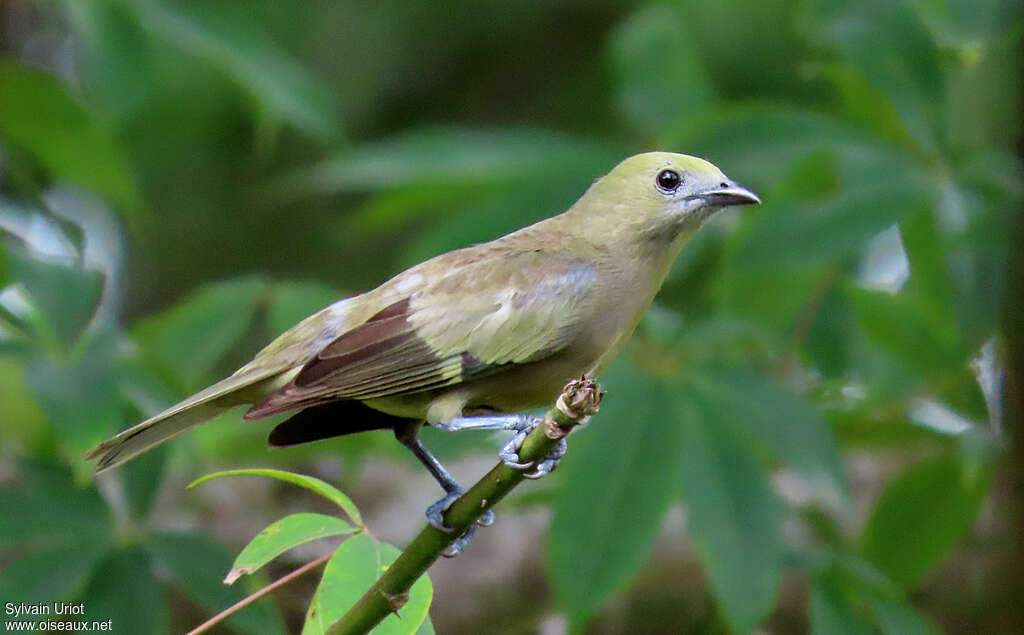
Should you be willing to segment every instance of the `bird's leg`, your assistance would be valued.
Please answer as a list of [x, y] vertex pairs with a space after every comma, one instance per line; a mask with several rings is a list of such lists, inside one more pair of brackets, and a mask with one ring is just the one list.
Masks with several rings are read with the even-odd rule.
[[[454, 530], [444, 525], [443, 514], [454, 501], [461, 497], [464, 491], [454, 478], [433, 454], [426, 448], [418, 437], [419, 422], [414, 425], [404, 425], [395, 428], [394, 432], [397, 440], [412, 451], [417, 458], [437, 481], [446, 493], [444, 497], [428, 507], [426, 513], [429, 523], [436, 528], [449, 534]], [[478, 526], [488, 526], [494, 523], [494, 511], [488, 510], [481, 518], [443, 552], [446, 557], [454, 557], [468, 543]]]
[[567, 444], [564, 438], [560, 439], [552, 451], [543, 460], [523, 463], [518, 454], [525, 437], [543, 420], [533, 416], [521, 414], [510, 414], [508, 415], [493, 415], [473, 417], [458, 417], [447, 423], [432, 423], [433, 426], [448, 431], [475, 430], [514, 430], [516, 434], [499, 452], [499, 458], [507, 465], [515, 469], [523, 471], [527, 478], [536, 479], [548, 474], [556, 468], [560, 459], [566, 452]]

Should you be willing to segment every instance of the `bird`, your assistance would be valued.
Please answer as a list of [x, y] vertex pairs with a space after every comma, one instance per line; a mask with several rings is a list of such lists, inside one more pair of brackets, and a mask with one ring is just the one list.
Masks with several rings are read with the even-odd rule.
[[[269, 445], [283, 447], [370, 430], [387, 429], [420, 460], [446, 493], [426, 510], [429, 522], [444, 531], [442, 513], [464, 490], [418, 438], [423, 424], [451, 431], [471, 429], [515, 429], [518, 439], [540, 422], [523, 411], [553, 403], [568, 378], [597, 376], [621, 350], [658, 292], [675, 258], [707, 219], [724, 207], [761, 203], [757, 195], [702, 158], [670, 152], [649, 152], [629, 157], [593, 183], [568, 210], [491, 241], [441, 254], [403, 271], [372, 290], [337, 301], [281, 334], [233, 374], [96, 446], [85, 457], [98, 460], [96, 472], [106, 471], [232, 408], [247, 404], [244, 421], [291, 413], [269, 433]], [[526, 464], [519, 461], [514, 440], [498, 453], [504, 462], [537, 478], [553, 470], [565, 450], [564, 439], [543, 461]], [[468, 532], [452, 551], [457, 552], [472, 533]], [[489, 514], [479, 524], [493, 522]]]

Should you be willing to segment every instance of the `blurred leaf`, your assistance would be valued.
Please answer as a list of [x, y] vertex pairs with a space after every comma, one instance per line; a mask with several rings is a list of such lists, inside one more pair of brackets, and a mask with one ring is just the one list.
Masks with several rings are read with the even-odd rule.
[[871, 607], [874, 611], [881, 627], [881, 631], [887, 635], [929, 635], [941, 632], [934, 628], [907, 603], [898, 599], [875, 597], [868, 600]]
[[125, 498], [130, 510], [136, 519], [142, 520], [148, 517], [161, 485], [168, 454], [168, 447], [164, 445], [151, 449], [121, 467], [123, 476], [121, 480]]
[[926, 150], [936, 150], [936, 143], [945, 133], [946, 100], [944, 83], [935, 42], [909, 4], [882, 0], [859, 2], [851, 0], [820, 0], [816, 3], [818, 16], [813, 32], [836, 46], [844, 58], [862, 72], [866, 81], [889, 95], [914, 138]]
[[291, 282], [274, 284], [273, 295], [268, 308], [268, 317], [271, 330], [275, 336], [287, 330], [303, 319], [321, 310], [337, 301], [343, 297], [337, 290], [330, 285], [318, 282]]
[[966, 466], [961, 459], [954, 456], [935, 459], [910, 467], [888, 485], [878, 500], [864, 531], [862, 547], [864, 556], [903, 588], [911, 588], [943, 558], [973, 524], [990, 482], [988, 473], [977, 468]]
[[845, 501], [848, 495], [842, 462], [831, 430], [821, 414], [798, 396], [760, 375], [742, 368], [711, 367], [703, 369], [699, 375], [690, 380], [705, 406], [717, 416], [716, 425], [729, 424], [742, 434], [771, 449], [776, 456], [790, 465], [826, 498], [833, 501]]
[[485, 197], [465, 202], [438, 218], [432, 227], [423, 232], [407, 252], [402, 255], [400, 262], [409, 266], [448, 251], [491, 240], [515, 230], [566, 210], [579, 196], [590, 180], [586, 175], [578, 175], [555, 182], [547, 181], [504, 188]]
[[739, 245], [732, 253], [732, 258], [738, 263], [751, 268], [770, 266], [811, 265], [840, 262], [865, 247], [868, 240], [903, 217], [920, 209], [930, 201], [931, 193], [922, 183], [880, 173], [870, 177], [878, 180], [844, 191], [839, 195], [826, 200], [804, 201], [767, 200]]
[[435, 128], [414, 130], [393, 138], [357, 147], [323, 163], [287, 176], [273, 188], [282, 195], [289, 197], [350, 191], [403, 188], [413, 186], [431, 187], [491, 183], [523, 183], [532, 180], [556, 181], [570, 175], [587, 175], [591, 179], [609, 170], [620, 156], [616, 152], [588, 140], [534, 129], [509, 127], [489, 129], [457, 128]]
[[333, 98], [329, 91], [269, 38], [251, 17], [250, 10], [221, 3], [203, 3], [196, 5], [168, 2], [148, 2], [136, 4], [142, 23], [156, 35], [187, 53], [201, 57], [226, 72], [269, 111], [312, 137], [325, 140], [335, 134], [337, 129]]
[[660, 133], [665, 126], [682, 119], [710, 101], [713, 92], [710, 81], [701, 62], [697, 56], [687, 21], [675, 6], [666, 4], [653, 4], [644, 7], [617, 26], [610, 36], [608, 44], [612, 67], [618, 86], [618, 99], [620, 106], [632, 121], [649, 133]]
[[732, 629], [740, 633], [749, 633], [774, 605], [782, 574], [783, 544], [781, 534], [782, 509], [763, 469], [732, 427], [719, 425], [717, 408], [692, 395], [677, 392], [678, 414], [675, 422], [683, 428], [682, 479], [688, 511], [687, 516], [690, 533], [705, 568], [715, 597]]
[[956, 327], [949, 316], [933, 305], [903, 293], [893, 295], [885, 292], [871, 291], [851, 285], [845, 290], [850, 299], [859, 325], [875, 344], [895, 355], [910, 368], [926, 376], [954, 370], [965, 362], [966, 355], [960, 348]]
[[[369, 534], [361, 534], [348, 539], [337, 549], [325, 568], [321, 581], [310, 604], [302, 631], [303, 635], [319, 635], [325, 633], [330, 626], [344, 615], [397, 557], [400, 552], [390, 545], [377, 543]], [[432, 585], [428, 576], [424, 574], [410, 589], [408, 600], [401, 610], [401, 617], [391, 614], [374, 629], [374, 635], [411, 635], [417, 631], [426, 618], [433, 592]]]
[[27, 385], [25, 365], [21, 358], [11, 357], [6, 351], [0, 354], [0, 445], [10, 442], [25, 449], [29, 455], [41, 455], [48, 436], [52, 436], [52, 430], [47, 425], [46, 416]]
[[763, 193], [787, 176], [796, 162], [811, 155], [825, 151], [841, 154], [857, 154], [861, 148], [875, 146], [878, 142], [860, 131], [828, 116], [789, 106], [756, 103], [740, 106], [723, 106], [716, 104], [699, 115], [680, 122], [665, 134], [659, 145], [668, 148], [686, 148], [687, 152], [705, 157], [725, 169], [730, 176]]
[[941, 308], [945, 313], [952, 305], [952, 290], [946, 261], [943, 239], [934, 214], [929, 210], [922, 210], [904, 219], [900, 224], [900, 233], [903, 246], [909, 261], [910, 273], [907, 284], [907, 290], [925, 299], [930, 305]]
[[53, 329], [62, 347], [68, 349], [74, 344], [92, 319], [100, 299], [104, 283], [104, 277], [99, 271], [43, 261], [23, 252], [10, 250], [10, 273], [25, 289], [30, 299]]
[[752, 268], [729, 260], [717, 277], [714, 291], [719, 313], [738, 315], [758, 321], [775, 330], [779, 337], [792, 330], [824, 278], [830, 275], [830, 270], [823, 268], [812, 268], [792, 265]]
[[131, 2], [79, 2], [75, 0], [63, 0], [62, 5], [84, 45], [81, 57], [83, 84], [95, 89], [89, 92], [95, 103], [103, 105], [102, 113], [116, 120], [123, 120], [137, 111], [151, 94], [154, 81], [158, 81], [151, 62], [153, 44], [139, 24]]
[[67, 179], [106, 197], [129, 212], [138, 210], [141, 205], [139, 194], [114, 141], [68, 93], [62, 82], [54, 76], [8, 60], [0, 60], [0, 133], [10, 142], [30, 153], [57, 177]]
[[0, 290], [10, 282], [10, 266], [8, 254], [1, 240], [0, 243]]
[[46, 414], [49, 423], [59, 435], [62, 446], [67, 448], [73, 459], [72, 466], [86, 474], [92, 468], [79, 459], [82, 453], [121, 423], [124, 409], [118, 395], [111, 368], [116, 354], [113, 336], [108, 333], [96, 333], [74, 358], [37, 358], [30, 361], [26, 368], [26, 380]]
[[365, 528], [362, 518], [358, 509], [349, 497], [336, 488], [325, 482], [314, 477], [273, 469], [240, 469], [218, 472], [206, 475], [190, 483], [188, 487], [191, 488], [213, 479], [228, 476], [243, 476], [248, 475], [274, 478], [300, 486], [320, 495], [333, 502], [341, 508], [358, 527]]
[[42, 603], [51, 604], [58, 601], [67, 601], [77, 597], [87, 582], [90, 573], [103, 556], [103, 548], [86, 543], [79, 543], [33, 552], [23, 555], [6, 566], [0, 572], [0, 597], [27, 604]]
[[811, 632], [816, 635], [869, 635], [875, 631], [851, 606], [849, 598], [842, 588], [836, 576], [830, 575], [826, 572], [815, 576], [810, 608]]
[[0, 525], [0, 547], [8, 547], [22, 543], [42, 546], [72, 544], [88, 545], [94, 552], [102, 552], [112, 532], [112, 520], [106, 504], [95, 487], [77, 487], [65, 467], [48, 464], [19, 463], [19, 476], [22, 482], [17, 488], [0, 489], [0, 507], [4, 512], [3, 521]]
[[162, 314], [148, 318], [135, 326], [134, 333], [144, 355], [156, 361], [166, 369], [174, 372], [187, 389], [199, 386], [221, 358], [238, 343], [251, 324], [257, 304], [264, 294], [267, 285], [259, 278], [244, 278], [237, 280], [212, 284], [202, 287], [185, 300]]
[[555, 501], [548, 548], [548, 563], [558, 601], [573, 623], [583, 623], [607, 597], [620, 588], [638, 573], [649, 555], [669, 503], [679, 493], [675, 483], [679, 458], [679, 423], [673, 410], [671, 392], [623, 360], [601, 378], [602, 387], [608, 390], [608, 396], [587, 435], [581, 435], [562, 466], [563, 480]]
[[169, 607], [162, 588], [153, 576], [148, 559], [143, 551], [134, 548], [115, 550], [108, 554], [96, 569], [87, 589], [81, 599], [85, 608], [85, 618], [90, 621], [96, 620], [101, 622], [111, 618], [114, 632], [122, 630], [157, 635], [169, 632]]
[[357, 528], [338, 518], [316, 513], [295, 513], [287, 516], [271, 524], [257, 535], [238, 555], [224, 581], [225, 584], [231, 584], [241, 576], [251, 574], [273, 559], [292, 548], [324, 537], [348, 534], [359, 532]]
[[428, 615], [424, 621], [416, 632], [416, 635], [435, 635], [435, 631], [430, 618], [428, 613]]
[[[219, 573], [229, 569], [232, 559], [231, 553], [222, 545], [202, 534], [157, 533], [151, 536], [145, 545], [153, 561], [168, 572], [176, 585], [183, 590], [192, 601], [212, 612], [218, 612], [231, 606], [245, 597], [245, 593], [240, 588], [223, 585]], [[245, 633], [278, 635], [287, 631], [273, 603], [264, 598], [234, 614], [226, 620], [228, 624]]]

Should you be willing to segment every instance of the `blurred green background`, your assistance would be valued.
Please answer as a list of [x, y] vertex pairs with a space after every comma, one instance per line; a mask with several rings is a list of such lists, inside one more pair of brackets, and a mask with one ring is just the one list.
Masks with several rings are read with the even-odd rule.
[[[433, 626], [439, 633], [855, 633], [1021, 632], [1022, 544], [1011, 511], [1018, 508], [1024, 455], [1008, 449], [1021, 416], [1011, 390], [1021, 338], [1020, 255], [1012, 233], [1024, 194], [1021, 165], [1022, 10], [1013, 0], [624, 2], [514, 0], [506, 2], [325, 1], [7, 0], [0, 10], [0, 602], [75, 600], [123, 633], [182, 633], [247, 592], [219, 584], [238, 549], [260, 529], [286, 512], [318, 508], [318, 501], [259, 479], [227, 480], [185, 492], [185, 483], [215, 468], [273, 466], [319, 475], [352, 495], [373, 531], [401, 546], [422, 523], [422, 508], [440, 494], [386, 431], [267, 454], [265, 422], [242, 423], [234, 412], [98, 480], [81, 457], [85, 448], [235, 369], [275, 334], [342, 295], [366, 289], [430, 255], [491, 238], [565, 209], [595, 179], [629, 154], [656, 148], [701, 155], [762, 195], [764, 206], [722, 213], [687, 247], [627, 351], [602, 381], [609, 393], [600, 415], [572, 440], [562, 470], [517, 492], [460, 558], [434, 566]], [[277, 633], [298, 631], [317, 576], [309, 576], [237, 615], [218, 632]], [[497, 437], [467, 433], [426, 439], [470, 483], [494, 462]], [[290, 554], [247, 590], [293, 569], [331, 546], [315, 543]]]

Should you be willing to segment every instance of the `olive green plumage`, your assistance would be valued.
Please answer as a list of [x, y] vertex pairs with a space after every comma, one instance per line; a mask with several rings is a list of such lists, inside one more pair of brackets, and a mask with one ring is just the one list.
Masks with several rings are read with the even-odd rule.
[[[568, 378], [599, 373], [621, 348], [652, 301], [678, 252], [706, 218], [722, 206], [760, 202], [754, 194], [729, 180], [712, 164], [694, 157], [666, 152], [631, 156], [598, 181], [566, 212], [487, 243], [447, 253], [415, 266], [366, 293], [337, 302], [296, 325], [260, 351], [252, 361], [227, 378], [94, 448], [87, 457], [100, 459], [97, 469], [108, 469], [234, 406], [253, 403], [244, 418], [251, 419], [343, 402], [361, 402], [360, 408], [324, 410], [345, 416], [315, 424], [324, 430], [277, 436], [302, 441], [414, 420], [442, 423], [476, 412], [512, 412], [550, 404]], [[374, 422], [356, 421], [363, 414]]]

